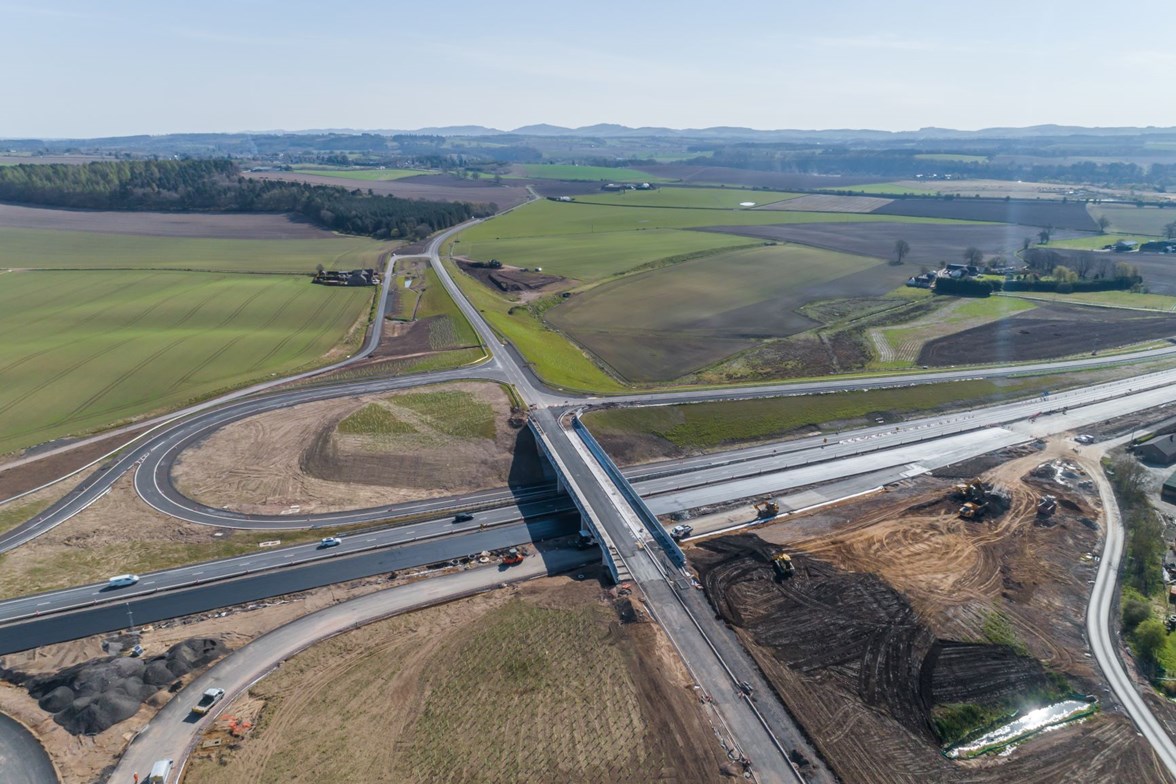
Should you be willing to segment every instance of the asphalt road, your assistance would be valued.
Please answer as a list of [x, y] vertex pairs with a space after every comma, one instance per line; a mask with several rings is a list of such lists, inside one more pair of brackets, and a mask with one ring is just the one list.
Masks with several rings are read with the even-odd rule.
[[[530, 557], [504, 574], [494, 567], [476, 568], [370, 594], [318, 611], [279, 628], [235, 651], [197, 678], [165, 705], [145, 729], [134, 739], [108, 780], [108, 784], [132, 784], [136, 772], [142, 782], [155, 760], [172, 758], [177, 764], [176, 781], [180, 780], [180, 769], [202, 731], [250, 685], [296, 653], [319, 641], [373, 621], [487, 590], [501, 584], [566, 571], [598, 559], [596, 551], [573, 551], [550, 552], [544, 559]], [[190, 716], [190, 710], [201, 691], [212, 687], [224, 688], [227, 696], [204, 718]]]
[[4, 714], [0, 714], [0, 777], [5, 784], [47, 784], [58, 781], [57, 774], [49, 757], [35, 736], [19, 723]]
[[[370, 542], [362, 537], [347, 538], [341, 546], [321, 552], [311, 545], [264, 553], [279, 557], [279, 568], [256, 561], [262, 553], [145, 576], [132, 588], [110, 590], [99, 584], [31, 598], [51, 602], [40, 611], [44, 613], [0, 625], [0, 655], [181, 616], [379, 574], [458, 559], [478, 553], [575, 534], [579, 527], [576, 517], [565, 515], [508, 523], [481, 530], [475, 525], [435, 538], [416, 540], [417, 536], [394, 529], [385, 533], [387, 541], [401, 540], [402, 544], [390, 546], [374, 535]], [[29, 609], [29, 600], [21, 599], [5, 603], [5, 610], [25, 614]], [[61, 611], [61, 607], [83, 605], [74, 611]]]

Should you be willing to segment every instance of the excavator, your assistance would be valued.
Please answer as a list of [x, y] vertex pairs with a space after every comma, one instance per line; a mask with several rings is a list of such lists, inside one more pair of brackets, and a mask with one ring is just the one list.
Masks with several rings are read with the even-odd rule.
[[758, 519], [768, 519], [779, 515], [779, 504], [773, 501], [765, 501], [754, 505]]
[[521, 564], [524, 559], [524, 553], [518, 548], [511, 547], [502, 560], [502, 565], [507, 566], [511, 566]]
[[788, 578], [794, 574], [795, 569], [790, 556], [785, 551], [781, 550], [774, 554], [771, 558], [772, 564], [777, 578], [782, 579]]

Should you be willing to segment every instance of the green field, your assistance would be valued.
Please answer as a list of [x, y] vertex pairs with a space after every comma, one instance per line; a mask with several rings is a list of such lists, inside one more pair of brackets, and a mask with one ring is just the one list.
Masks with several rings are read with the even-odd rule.
[[1176, 209], [1162, 208], [1153, 206], [1139, 207], [1133, 205], [1101, 203], [1088, 205], [1087, 210], [1096, 220], [1104, 216], [1110, 220], [1108, 231], [1130, 235], [1148, 235], [1148, 240], [1165, 237], [1165, 226], [1176, 221]]
[[160, 237], [78, 231], [49, 231], [0, 227], [0, 268], [23, 269], [138, 269], [205, 270], [223, 272], [253, 272], [313, 274], [318, 264], [331, 269], [380, 268], [379, 258], [389, 247], [388, 243], [358, 237], [332, 237], [321, 239], [257, 240]]
[[524, 164], [519, 168], [527, 178], [586, 181], [635, 182], [667, 182], [668, 180], [634, 169], [617, 167], [587, 166], [564, 164]]
[[437, 174], [438, 172], [420, 169], [365, 169], [343, 168], [299, 168], [293, 170], [293, 173], [304, 175], [323, 176], [358, 180], [363, 181], [387, 181], [422, 175]]
[[1169, 312], [1176, 312], [1176, 296], [1124, 291], [1108, 291], [1104, 292], [1081, 292], [1069, 294], [1058, 294], [1054, 292], [1010, 292], [1000, 297], [1016, 297], [1031, 300], [1039, 299], [1063, 302], [1093, 304], [1121, 308], [1155, 310]]
[[936, 195], [937, 189], [913, 187], [892, 181], [891, 183], [876, 183], [847, 186], [834, 190], [847, 191], [869, 195], [874, 194], [890, 195], [899, 194], [926, 196]]
[[801, 194], [787, 192], [717, 188], [695, 188], [666, 186], [655, 190], [605, 192], [575, 196], [576, 203], [619, 205], [631, 207], [670, 207], [727, 210], [741, 209], [740, 204], [748, 201], [760, 206], [795, 198]]
[[[623, 377], [638, 382], [670, 381], [755, 344], [756, 340], [783, 337], [818, 326], [796, 311], [812, 300], [839, 295], [847, 297], [882, 296], [905, 278], [905, 271], [879, 263], [876, 259], [837, 253], [799, 245], [758, 246], [716, 254], [605, 283], [548, 311], [548, 320], [605, 361]], [[847, 277], [869, 269], [877, 271], [874, 277]]]
[[11, 271], [0, 278], [0, 374], [6, 379], [0, 390], [0, 454], [51, 439], [102, 428], [125, 418], [174, 407], [225, 389], [287, 373], [321, 362], [369, 310], [373, 290], [314, 286], [305, 277], [166, 271]]
[[433, 270], [429, 268], [426, 272], [426, 289], [417, 308], [417, 320], [434, 319], [430, 323], [430, 348], [435, 351], [443, 351], [481, 346], [481, 342], [473, 328], [443, 286]]
[[490, 404], [479, 400], [470, 392], [461, 390], [437, 390], [429, 392], [406, 393], [395, 396], [393, 402], [422, 416], [428, 424], [447, 435], [464, 439], [494, 439], [497, 433], [494, 409]]
[[[1114, 233], [1109, 233], [1063, 240], [1051, 240], [1048, 248], [1066, 248], [1090, 250], [1099, 250], [1118, 241], [1133, 241], [1141, 243], [1155, 240], [1157, 238], [1148, 236]], [[1115, 260], [1128, 260], [1117, 254], [1113, 256], [1108, 255], [1108, 259]]]

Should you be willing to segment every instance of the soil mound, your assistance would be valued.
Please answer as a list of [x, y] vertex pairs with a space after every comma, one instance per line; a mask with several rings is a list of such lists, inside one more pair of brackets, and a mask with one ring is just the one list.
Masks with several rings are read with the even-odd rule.
[[228, 651], [220, 640], [207, 638], [193, 638], [174, 645], [166, 653], [146, 659], [123, 657], [106, 657], [77, 664], [52, 674], [29, 677], [23, 673], [5, 670], [1, 673], [5, 679], [17, 685], [24, 685], [41, 708], [54, 716], [56, 722], [73, 735], [95, 735], [135, 715], [141, 705], [164, 686], [224, 655]]

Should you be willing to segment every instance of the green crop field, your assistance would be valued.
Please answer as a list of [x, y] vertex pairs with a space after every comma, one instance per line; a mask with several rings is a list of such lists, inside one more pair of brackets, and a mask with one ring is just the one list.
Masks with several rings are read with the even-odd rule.
[[584, 166], [564, 164], [524, 164], [520, 167], [524, 175], [528, 178], [586, 181], [637, 182], [664, 182], [668, 180], [635, 169], [594, 166]]
[[314, 286], [304, 277], [167, 271], [13, 271], [0, 276], [0, 373], [6, 381], [0, 388], [0, 454], [61, 436], [86, 432], [147, 412], [177, 407], [195, 398], [313, 365], [339, 344], [370, 307], [373, 290]]
[[926, 196], [936, 195], [937, 191], [930, 188], [914, 187], [897, 182], [876, 183], [847, 186], [835, 190], [866, 194], [902, 194]]
[[[1061, 240], [1051, 240], [1047, 248], [1065, 248], [1091, 250], [1099, 250], [1120, 241], [1132, 241], [1140, 243], [1154, 241], [1157, 237], [1151, 236], [1112, 233]], [[1108, 255], [1108, 259], [1113, 261], [1124, 260], [1129, 260], [1130, 257], [1124, 258], [1116, 254], [1115, 256]]]
[[614, 368], [623, 377], [638, 382], [669, 381], [755, 344], [755, 340], [782, 337], [812, 328], [816, 323], [796, 312], [808, 302], [837, 295], [844, 297], [882, 296], [905, 278], [906, 272], [873, 259], [797, 245], [773, 245], [724, 252], [606, 283], [573, 298], [547, 312], [548, 319]]
[[380, 255], [388, 250], [389, 244], [358, 237], [332, 237], [317, 239], [258, 240], [162, 237], [77, 231], [49, 231], [0, 227], [0, 269], [160, 269], [313, 274], [318, 264], [331, 269], [378, 268]]
[[795, 198], [801, 194], [775, 191], [731, 189], [725, 188], [695, 188], [666, 186], [655, 190], [605, 192], [575, 196], [576, 203], [619, 205], [630, 207], [671, 207], [722, 210], [740, 209], [740, 204], [750, 202], [760, 206]]
[[1031, 300], [1045, 300], [1063, 302], [1092, 304], [1120, 308], [1155, 310], [1169, 312], [1176, 312], [1176, 296], [1124, 291], [1108, 291], [1104, 292], [1083, 292], [1067, 294], [1058, 294], [1054, 292], [1010, 292], [1000, 297], [1016, 297]]
[[420, 169], [365, 169], [343, 168], [299, 168], [292, 171], [296, 174], [342, 178], [364, 181], [384, 181], [401, 179], [409, 177], [432, 174], [436, 174], [438, 172]]
[[1133, 205], [1104, 203], [1087, 205], [1088, 212], [1096, 219], [1105, 216], [1110, 222], [1108, 229], [1114, 232], [1131, 235], [1149, 235], [1149, 240], [1165, 236], [1165, 226], [1176, 221], [1176, 210], [1151, 206], [1139, 207]]

